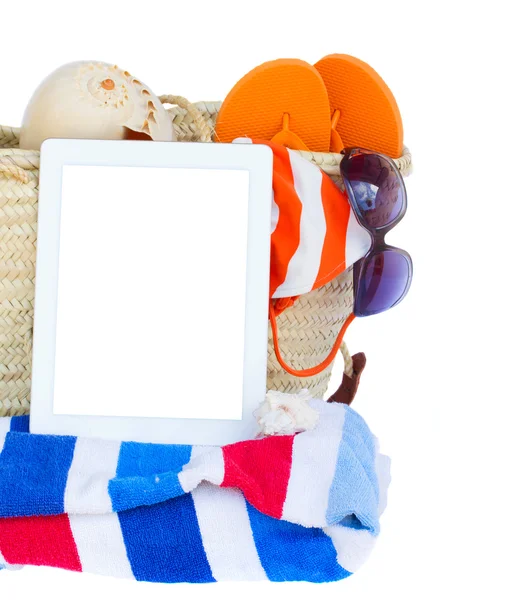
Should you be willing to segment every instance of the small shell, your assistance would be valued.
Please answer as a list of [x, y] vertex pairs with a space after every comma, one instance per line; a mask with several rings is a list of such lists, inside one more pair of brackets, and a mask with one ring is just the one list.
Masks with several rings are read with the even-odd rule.
[[52, 138], [103, 139], [115, 140], [130, 137], [129, 130], [158, 141], [174, 141], [175, 137], [172, 122], [159, 99], [149, 88], [127, 72], [115, 66], [99, 62], [77, 62], [62, 66], [47, 77], [36, 90], [25, 112], [20, 137], [20, 148], [38, 150], [45, 139]]
[[318, 423], [319, 417], [319, 413], [308, 404], [313, 399], [307, 389], [303, 389], [294, 395], [273, 390], [268, 391], [264, 401], [253, 414], [258, 422], [261, 434], [266, 436], [271, 435], [291, 435], [300, 432], [314, 429]]

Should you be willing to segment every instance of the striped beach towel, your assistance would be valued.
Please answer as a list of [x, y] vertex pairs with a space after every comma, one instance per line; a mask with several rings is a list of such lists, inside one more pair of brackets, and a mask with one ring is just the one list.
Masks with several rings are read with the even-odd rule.
[[376, 541], [389, 478], [389, 460], [378, 452], [377, 443], [362, 418], [346, 405], [313, 400], [311, 404], [321, 415], [316, 429], [291, 436], [277, 436], [238, 443], [220, 448], [126, 443], [70, 437], [29, 434], [27, 417], [0, 419], [0, 565], [9, 570], [21, 565], [41, 565], [155, 582], [208, 582], [230, 580], [314, 581], [321, 582], [344, 579], [363, 564]]
[[358, 222], [351, 208], [346, 192], [342, 190], [319, 168], [295, 152], [281, 145], [266, 141], [238, 138], [235, 143], [256, 143], [268, 145], [273, 150], [273, 199], [272, 206], [270, 295], [272, 299], [295, 297], [325, 285], [366, 254], [371, 244], [370, 236]]

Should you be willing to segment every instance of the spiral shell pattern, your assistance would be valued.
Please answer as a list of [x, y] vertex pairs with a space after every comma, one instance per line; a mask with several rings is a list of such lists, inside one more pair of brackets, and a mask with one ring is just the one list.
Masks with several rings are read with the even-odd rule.
[[80, 62], [65, 65], [50, 75], [36, 91], [25, 114], [20, 143], [21, 147], [29, 149], [38, 149], [44, 139], [52, 137], [103, 139], [123, 139], [126, 129], [144, 134], [154, 140], [171, 141], [175, 139], [172, 122], [162, 104], [151, 89], [127, 71], [116, 66], [101, 62]]

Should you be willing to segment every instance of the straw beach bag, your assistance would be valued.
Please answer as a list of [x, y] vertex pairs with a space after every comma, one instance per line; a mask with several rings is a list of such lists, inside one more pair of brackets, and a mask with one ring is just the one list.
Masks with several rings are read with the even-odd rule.
[[[0, 126], [0, 416], [17, 416], [29, 413], [30, 405], [32, 336], [37, 226], [38, 186], [39, 180], [39, 152], [18, 149], [19, 129]], [[283, 358], [293, 369], [302, 370], [317, 366], [328, 356], [334, 346], [341, 328], [353, 307], [352, 267], [325, 286], [299, 297], [295, 304], [277, 317], [279, 347]], [[211, 142], [220, 102], [201, 102], [194, 105], [178, 96], [162, 96], [161, 101], [174, 106], [168, 110], [179, 141]], [[316, 376], [302, 378], [292, 376], [282, 369], [276, 357], [271, 331], [269, 331], [267, 388], [291, 393], [307, 387], [314, 397], [322, 397], [327, 390], [332, 364]], [[340, 185], [339, 174], [340, 154], [300, 152], [302, 156], [317, 165]], [[409, 170], [411, 158], [407, 150], [397, 162], [402, 173]], [[345, 373], [352, 376], [352, 361], [344, 345]]]

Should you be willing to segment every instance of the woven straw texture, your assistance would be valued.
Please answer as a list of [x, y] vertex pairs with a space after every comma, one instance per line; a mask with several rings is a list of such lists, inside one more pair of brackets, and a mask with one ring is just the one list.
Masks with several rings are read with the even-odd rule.
[[[0, 417], [28, 414], [30, 407], [31, 361], [35, 264], [36, 252], [39, 152], [19, 150], [19, 129], [0, 126]], [[353, 308], [352, 273], [351, 269], [324, 287], [300, 297], [297, 302], [278, 317], [280, 348], [285, 361], [295, 369], [305, 369], [319, 364], [329, 353], [343, 323]], [[201, 102], [194, 105], [179, 96], [162, 96], [161, 101], [172, 106], [168, 109], [179, 141], [211, 141], [220, 102]], [[268, 366], [268, 388], [288, 392], [308, 388], [314, 396], [322, 397], [327, 390], [332, 365], [316, 377], [296, 378], [286, 373], [278, 364], [269, 331]], [[341, 185], [338, 168], [340, 155], [302, 152], [303, 156], [319, 166]], [[410, 169], [411, 157], [406, 151], [397, 164], [405, 174]], [[344, 345], [345, 370], [349, 375], [353, 364]]]

